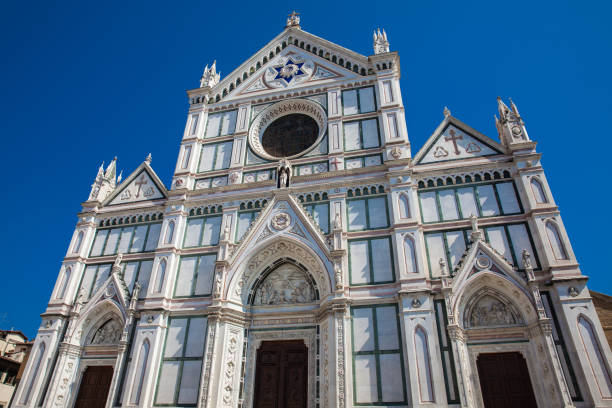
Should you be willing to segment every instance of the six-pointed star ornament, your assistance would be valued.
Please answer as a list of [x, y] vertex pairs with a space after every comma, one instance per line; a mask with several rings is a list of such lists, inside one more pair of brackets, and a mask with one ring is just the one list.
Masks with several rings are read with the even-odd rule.
[[296, 76], [307, 74], [301, 69], [305, 62], [295, 62], [292, 58], [288, 58], [287, 62], [283, 65], [277, 66], [273, 68], [278, 72], [274, 80], [281, 79], [287, 82], [288, 85]]

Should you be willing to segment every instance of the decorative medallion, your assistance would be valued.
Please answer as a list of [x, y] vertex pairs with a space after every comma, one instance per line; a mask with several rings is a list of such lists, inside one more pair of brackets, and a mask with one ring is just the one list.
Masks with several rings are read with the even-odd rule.
[[291, 221], [291, 217], [286, 213], [279, 213], [272, 216], [271, 220], [271, 224], [274, 229], [278, 230], [282, 230], [286, 228], [290, 225]]
[[568, 294], [572, 297], [577, 297], [579, 294], [579, 292], [576, 287], [572, 286], [568, 288]]
[[488, 269], [490, 268], [492, 264], [491, 260], [487, 257], [481, 254], [476, 259], [476, 263], [475, 261], [476, 267], [480, 270]]
[[115, 295], [116, 292], [114, 287], [113, 285], [109, 285], [106, 289], [104, 293], [104, 295], [106, 298], [110, 298]]
[[520, 128], [521, 127], [514, 125], [516, 126], [513, 126], [511, 130], [512, 130], [513, 135], [516, 137], [520, 136], [522, 132]]
[[262, 78], [263, 85], [272, 88], [285, 88], [305, 81], [314, 73], [314, 65], [312, 61], [304, 59], [300, 55], [295, 54], [282, 57], [280, 57], [278, 63], [267, 69]]

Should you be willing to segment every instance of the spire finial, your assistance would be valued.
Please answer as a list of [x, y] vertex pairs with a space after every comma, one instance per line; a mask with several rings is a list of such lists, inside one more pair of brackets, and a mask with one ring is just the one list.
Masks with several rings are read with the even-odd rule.
[[148, 164], [150, 164], [152, 160], [152, 156], [150, 152], [144, 161]]
[[447, 117], [451, 116], [451, 111], [447, 108], [449, 107], [445, 106], [443, 112], [444, 116]]
[[286, 24], [286, 28], [293, 27], [300, 28], [300, 16], [299, 18], [300, 13], [296, 13], [295, 9], [290, 15], [289, 13]]
[[389, 52], [389, 42], [385, 31], [383, 28], [382, 33], [380, 28], [374, 31], [374, 43], [373, 45], [374, 49], [374, 53], [377, 54], [385, 53]]
[[217, 73], [216, 66], [216, 61], [215, 59], [209, 69], [208, 63], [205, 67], [203, 74], [201, 78], [200, 85], [201, 88], [208, 87], [212, 87], [219, 83], [220, 77], [220, 73]]

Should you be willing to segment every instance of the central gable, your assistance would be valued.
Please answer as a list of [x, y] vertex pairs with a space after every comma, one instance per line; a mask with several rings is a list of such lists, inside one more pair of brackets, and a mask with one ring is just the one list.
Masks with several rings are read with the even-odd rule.
[[425, 164], [466, 159], [503, 154], [504, 148], [496, 142], [478, 132], [449, 115], [436, 130], [416, 156], [414, 160], [416, 164]]
[[294, 46], [290, 45], [263, 66], [252, 78], [240, 85], [229, 94], [224, 100], [228, 101], [246, 96], [302, 87], [323, 84], [335, 81], [360, 78], [358, 74], [330, 62], [323, 58], [314, 55]]

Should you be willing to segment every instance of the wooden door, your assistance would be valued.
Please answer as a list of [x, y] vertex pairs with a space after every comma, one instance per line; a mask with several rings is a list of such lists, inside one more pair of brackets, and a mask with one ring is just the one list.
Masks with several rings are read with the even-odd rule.
[[307, 381], [308, 350], [302, 340], [297, 341], [277, 341], [263, 342], [257, 353], [254, 403], [253, 408], [307, 408]]
[[75, 408], [104, 408], [107, 400], [113, 374], [113, 366], [88, 366], [83, 376], [76, 401]]
[[477, 364], [484, 404], [485, 408], [512, 408], [516, 407], [527, 408], [537, 408], [536, 402], [526, 363], [521, 354], [517, 352], [511, 352], [509, 353], [488, 353], [480, 354], [477, 359]]

